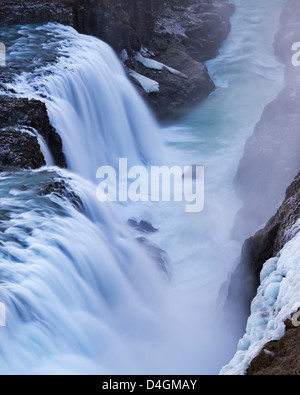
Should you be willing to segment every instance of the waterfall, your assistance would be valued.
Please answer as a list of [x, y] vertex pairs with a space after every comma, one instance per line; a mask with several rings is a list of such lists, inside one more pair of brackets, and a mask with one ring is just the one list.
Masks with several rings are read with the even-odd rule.
[[[96, 199], [94, 186], [80, 178], [63, 171], [53, 172], [44, 170], [33, 172], [24, 172], [1, 176], [1, 201], [0, 214], [1, 218], [0, 247], [0, 298], [7, 308], [7, 328], [0, 328], [0, 373], [102, 373], [141, 372], [135, 359], [140, 352], [139, 346], [146, 333], [150, 340], [159, 334], [164, 293], [163, 278], [143, 249], [139, 246], [111, 206], [100, 207]], [[74, 197], [70, 200], [60, 197], [61, 190]], [[55, 182], [57, 193], [49, 194], [48, 190], [52, 188]], [[80, 200], [74, 195], [80, 192]]]
[[[69, 170], [62, 170], [52, 167], [33, 172], [32, 171], [1, 175], [0, 236], [0, 300], [6, 307], [6, 327], [0, 334], [0, 373], [34, 373], [145, 373], [159, 368], [146, 356], [152, 353], [156, 338], [165, 338], [163, 321], [169, 312], [163, 305], [167, 302], [166, 279], [113, 206], [97, 202], [95, 180], [97, 168], [102, 165], [116, 165], [121, 157], [127, 158], [130, 165], [153, 163], [159, 159], [161, 143], [156, 122], [126, 76], [120, 62], [110, 47], [96, 38], [79, 35], [74, 29], [54, 24], [38, 27], [11, 28], [7, 34], [13, 42], [8, 51], [8, 63], [19, 74], [10, 85], [18, 95], [43, 100], [46, 104], [51, 122], [61, 136]], [[28, 46], [37, 57], [45, 58], [45, 63], [23, 69], [21, 63], [27, 64]], [[42, 138], [38, 136], [48, 167], [54, 164]], [[40, 53], [42, 40], [45, 52]], [[36, 135], [35, 129], [25, 131]]]
[[[6, 329], [0, 328], [0, 373], [39, 374], [59, 373], [74, 374], [127, 374], [194, 373], [198, 371], [199, 354], [193, 345], [199, 329], [193, 325], [194, 316], [181, 298], [174, 293], [168, 280], [143, 245], [136, 240], [137, 235], [125, 222], [119, 206], [99, 202], [96, 197], [95, 175], [99, 165], [115, 165], [121, 156], [127, 158], [129, 165], [154, 163], [161, 160], [162, 145], [157, 125], [148, 109], [125, 76], [123, 69], [112, 49], [97, 39], [80, 35], [71, 28], [53, 24], [40, 27], [32, 26], [12, 28], [7, 34], [17, 41], [8, 50], [8, 63], [13, 64], [15, 58], [19, 59], [13, 69], [20, 69], [17, 77], [6, 86], [21, 96], [40, 99], [46, 104], [51, 122], [61, 136], [69, 169], [63, 170], [54, 167], [1, 175], [0, 235], [0, 302], [6, 306]], [[27, 56], [26, 44], [30, 45], [31, 53], [46, 59], [45, 64], [23, 70], [20, 60]], [[47, 53], [40, 53], [42, 39]], [[130, 212], [125, 206], [125, 219], [129, 218]], [[139, 215], [152, 211], [143, 207]], [[202, 349], [206, 347], [207, 334]], [[38, 31], [40, 35], [35, 47]]]
[[[81, 35], [72, 28], [54, 24], [48, 24], [41, 27], [31, 27], [35, 31], [29, 33], [25, 29], [25, 35], [32, 47], [35, 42], [31, 42], [30, 37], [35, 38], [38, 31], [43, 36], [50, 35], [57, 38], [55, 54], [58, 58], [58, 62], [42, 66], [36, 69], [21, 73], [11, 86], [20, 95], [37, 98], [45, 101], [51, 122], [62, 138], [64, 150], [70, 170], [89, 180], [95, 180], [98, 167], [108, 165], [117, 168], [119, 158], [127, 158], [129, 166], [159, 162], [163, 148], [159, 133], [159, 128], [150, 112], [126, 76], [123, 68], [118, 58], [112, 49], [105, 43], [93, 37]], [[21, 58], [25, 49], [14, 44]], [[39, 45], [36, 49], [38, 55]]]

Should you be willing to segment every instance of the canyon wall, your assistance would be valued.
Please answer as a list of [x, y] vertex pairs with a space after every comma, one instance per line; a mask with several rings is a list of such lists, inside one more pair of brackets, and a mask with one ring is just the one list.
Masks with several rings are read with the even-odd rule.
[[[237, 216], [233, 234], [235, 238], [242, 240], [248, 238], [244, 244], [239, 264], [231, 279], [226, 310], [243, 311], [241, 327], [241, 332], [245, 330], [246, 321], [250, 313], [250, 305], [261, 283], [261, 272], [266, 262], [271, 258], [279, 257], [282, 250], [291, 239], [295, 237], [296, 225], [300, 218], [300, 157], [299, 153], [300, 139], [300, 68], [293, 66], [291, 59], [294, 53], [292, 49], [293, 43], [300, 41], [300, 3], [296, 0], [288, 0], [281, 17], [281, 25], [274, 42], [275, 51], [285, 64], [285, 86], [274, 101], [266, 107], [258, 124], [253, 134], [246, 143], [244, 155], [241, 160], [235, 181], [237, 193], [244, 203], [243, 207]], [[282, 339], [277, 339], [265, 345], [258, 356], [253, 360], [246, 374], [299, 374], [300, 370], [299, 359], [294, 357], [300, 354], [300, 331], [287, 320], [286, 325], [286, 333]], [[228, 319], [234, 319], [231, 315]]]

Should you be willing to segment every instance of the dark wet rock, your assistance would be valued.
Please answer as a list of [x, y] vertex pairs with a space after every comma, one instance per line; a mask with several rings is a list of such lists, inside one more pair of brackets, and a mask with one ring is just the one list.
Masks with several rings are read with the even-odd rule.
[[155, 19], [155, 33], [150, 44], [150, 49], [154, 51], [158, 48], [163, 51], [167, 47], [166, 42], [172, 46], [175, 41], [181, 44], [185, 47], [187, 54], [197, 61], [202, 62], [217, 56], [221, 45], [228, 35], [231, 27], [230, 22], [230, 18], [234, 11], [234, 6], [227, 1], [218, 0], [214, 1], [203, 0], [199, 1], [191, 0], [165, 0], [160, 6]]
[[71, 7], [63, 1], [57, 0], [1, 0], [0, 26], [2, 26], [37, 23], [56, 22], [68, 25], [72, 25], [73, 21], [73, 15]]
[[101, 39], [109, 44], [119, 53], [125, 48], [132, 50], [138, 50], [141, 45], [141, 41], [144, 35], [151, 29], [153, 22], [153, 18], [151, 14], [151, 0], [146, 1], [138, 0], [134, 1], [98, 0], [90, 0], [66, 1], [71, 5], [73, 12], [73, 25], [80, 33], [93, 35]]
[[154, 12], [154, 29], [146, 40], [141, 43], [147, 46], [149, 58], [159, 62], [178, 71], [178, 74], [174, 74], [165, 69], [161, 70], [154, 70], [145, 67], [131, 57], [125, 64], [136, 72], [159, 83], [159, 92], [146, 93], [138, 86], [141, 93], [161, 120], [178, 118], [184, 115], [194, 106], [209, 95], [216, 88], [209, 75], [206, 67], [203, 62], [216, 57], [221, 46], [230, 31], [230, 18], [235, 8], [227, 1], [219, 1], [213, 2], [204, 0], [200, 1], [191, 0], [181, 1], [173, 0], [161, 2]]
[[170, 271], [170, 261], [167, 253], [157, 245], [149, 240], [145, 237], [138, 237], [137, 240], [146, 250], [148, 254], [157, 264], [160, 270], [167, 275], [169, 275]]
[[153, 59], [173, 68], [186, 76], [185, 78], [179, 75], [173, 74], [166, 69], [159, 71], [152, 70], [136, 63], [130, 68], [146, 77], [159, 83], [159, 92], [147, 93], [133, 80], [141, 94], [149, 104], [151, 108], [160, 120], [174, 119], [183, 116], [193, 107], [208, 96], [215, 89], [215, 85], [210, 77], [206, 66], [202, 63], [197, 61], [187, 54], [183, 45], [178, 43], [169, 46], [165, 51], [157, 56], [153, 57]]
[[19, 130], [8, 128], [0, 128], [0, 171], [18, 169], [18, 168], [31, 169], [29, 168], [36, 169], [46, 164], [38, 142], [37, 138]]
[[0, 96], [0, 157], [1, 171], [7, 170], [13, 168], [38, 168], [46, 164], [36, 137], [21, 131], [22, 129], [33, 128], [37, 133], [43, 137], [49, 149], [56, 164], [61, 167], [65, 167], [66, 163], [64, 155], [62, 151], [62, 140], [50, 124], [46, 108], [43, 102], [35, 100], [30, 100], [23, 98]]
[[133, 218], [128, 220], [128, 225], [140, 232], [147, 233], [154, 233], [158, 232], [158, 229], [154, 228], [151, 223], [148, 222], [144, 220], [142, 220], [139, 222], [135, 219]]
[[64, 197], [71, 202], [74, 207], [80, 211], [83, 211], [83, 204], [79, 196], [68, 186], [64, 180], [60, 179], [54, 179], [45, 182], [39, 183], [36, 188], [37, 195], [41, 196], [45, 196], [53, 194], [59, 197]]
[[11, 217], [3, 213], [0, 213], [0, 222], [7, 221], [8, 221], [12, 218]]
[[268, 222], [264, 229], [260, 230], [252, 237], [245, 242], [242, 255], [243, 264], [249, 267], [256, 277], [256, 282], [259, 286], [259, 276], [265, 262], [271, 258], [276, 256], [285, 245], [294, 235], [292, 228], [296, 223], [300, 217], [300, 172], [287, 190], [284, 202], [273, 217]]

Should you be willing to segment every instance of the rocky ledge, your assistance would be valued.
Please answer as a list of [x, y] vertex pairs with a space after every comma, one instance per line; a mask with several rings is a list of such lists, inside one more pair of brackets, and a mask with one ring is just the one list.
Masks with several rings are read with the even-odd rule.
[[247, 376], [260, 375], [268, 376], [273, 375], [300, 375], [300, 361], [299, 357], [300, 351], [300, 327], [295, 327], [289, 319], [285, 321], [286, 333], [279, 341], [272, 340], [265, 345], [257, 357], [253, 359], [247, 371]]
[[259, 276], [265, 262], [271, 258], [276, 256], [282, 249], [295, 235], [289, 231], [300, 217], [300, 172], [287, 190], [285, 200], [277, 212], [268, 222], [264, 229], [260, 230], [252, 237], [245, 242], [243, 254], [243, 261], [249, 263], [251, 271], [254, 273], [258, 284], [259, 282]]
[[[234, 11], [234, 6], [227, 1], [188, 0], [182, 1], [171, 0], [161, 2], [154, 10], [154, 22], [150, 34], [142, 44], [142, 49], [137, 56], [135, 52], [131, 50], [129, 58], [125, 63], [129, 69], [138, 74], [133, 80], [139, 88], [141, 92], [160, 119], [171, 119], [182, 116], [214, 90], [215, 86], [209, 75], [204, 62], [217, 56], [220, 47], [230, 32], [230, 18]], [[143, 76], [156, 83], [153, 88], [148, 91], [140, 85], [139, 75]]]
[[250, 313], [250, 304], [255, 296], [260, 283], [260, 273], [265, 263], [271, 258], [276, 257], [282, 249], [295, 235], [290, 230], [300, 218], [300, 172], [287, 190], [284, 201], [274, 216], [268, 222], [264, 228], [256, 232], [255, 235], [247, 239], [244, 243], [239, 264], [231, 279], [231, 283], [229, 290], [227, 304], [227, 309], [229, 310], [242, 312], [240, 319], [241, 323], [240, 333], [243, 334], [246, 325], [246, 321]]
[[43, 102], [35, 100], [30, 100], [4, 96], [0, 96], [0, 171], [23, 168], [27, 169], [31, 168], [36, 169], [46, 164], [45, 160], [40, 148], [36, 134], [42, 136], [49, 149], [55, 163], [61, 167], [66, 167], [66, 163], [64, 155], [62, 151], [62, 142], [59, 136], [50, 124], [46, 108]]

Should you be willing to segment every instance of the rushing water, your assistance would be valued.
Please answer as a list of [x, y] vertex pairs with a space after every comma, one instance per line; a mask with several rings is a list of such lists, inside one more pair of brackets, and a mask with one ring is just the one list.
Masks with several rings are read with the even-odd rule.
[[[38, 27], [30, 26], [9, 29], [9, 35], [6, 28], [3, 34], [8, 43], [8, 71], [5, 79], [11, 78], [11, 68], [18, 76], [8, 86], [27, 97], [35, 97], [45, 100], [51, 122], [62, 138], [69, 170], [95, 181], [96, 171], [99, 166], [110, 165], [116, 167], [120, 158], [128, 158], [129, 165], [143, 164], [158, 162], [161, 143], [158, 134], [158, 127], [148, 110], [127, 78], [120, 62], [110, 47], [103, 42], [92, 37], [80, 35], [71, 28], [53, 24]], [[26, 65], [29, 50], [29, 56], [43, 58], [45, 65], [41, 66], [39, 61], [28, 65], [24, 71], [20, 64], [20, 57]], [[48, 44], [40, 44], [41, 36]], [[53, 63], [57, 57], [57, 62]]]
[[274, 55], [273, 45], [274, 35], [278, 29], [280, 14], [284, 4], [283, 0], [262, 2], [256, 1], [247, 2], [235, 0], [236, 12], [233, 17], [231, 34], [221, 50], [219, 57], [207, 63], [210, 73], [218, 88], [209, 98], [178, 124], [165, 129], [164, 134], [169, 150], [171, 163], [176, 163], [179, 157], [184, 161], [205, 165], [205, 208], [203, 212], [188, 217], [170, 205], [165, 205], [162, 210], [169, 220], [165, 221], [163, 213], [155, 224], [162, 231], [163, 239], [159, 244], [170, 253], [173, 264], [173, 274], [174, 282], [181, 291], [196, 304], [194, 313], [200, 316], [199, 323], [211, 322], [211, 329], [215, 336], [215, 354], [208, 369], [213, 370], [233, 352], [239, 333], [231, 333], [233, 325], [228, 334], [221, 319], [225, 293], [220, 296], [222, 285], [232, 272], [241, 251], [241, 244], [233, 241], [230, 236], [236, 214], [241, 205], [234, 192], [233, 182], [246, 140], [252, 133], [266, 104], [273, 100], [283, 85], [283, 66]]
[[[72, 29], [58, 25], [15, 27], [1, 30], [0, 37], [8, 46], [8, 68], [3, 76], [6, 86], [20, 95], [39, 98], [46, 103], [51, 121], [62, 137], [70, 172], [48, 167], [39, 171], [3, 174], [1, 179], [0, 300], [7, 306], [7, 328], [0, 328], [0, 373], [7, 373], [217, 373], [233, 354], [238, 335], [226, 333], [219, 318], [221, 307], [218, 297], [221, 286], [232, 270], [241, 246], [230, 240], [230, 232], [240, 203], [235, 197], [232, 182], [246, 138], [250, 135], [265, 105], [275, 97], [281, 86], [283, 70], [273, 53], [272, 43], [284, 0], [251, 1], [235, 0], [237, 10], [232, 20], [232, 31], [218, 58], [207, 64], [218, 89], [181, 122], [160, 130], [145, 106], [126, 78], [121, 66], [113, 52], [107, 45], [94, 38], [80, 35]], [[204, 212], [197, 214], [187, 214], [181, 204], [169, 203], [119, 205], [101, 204], [97, 201], [94, 182], [97, 169], [100, 165], [116, 165], [119, 157], [126, 157], [132, 165], [158, 163], [185, 165], [200, 164], [206, 167], [206, 202]], [[144, 247], [135, 240], [138, 235], [126, 225], [126, 219], [133, 217], [150, 221], [159, 231], [148, 238], [167, 251], [170, 257], [170, 278], [166, 279]], [[50, 193], [54, 185], [58, 193]]]

